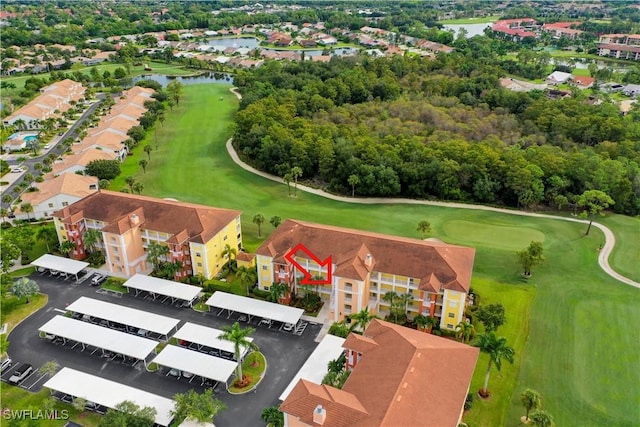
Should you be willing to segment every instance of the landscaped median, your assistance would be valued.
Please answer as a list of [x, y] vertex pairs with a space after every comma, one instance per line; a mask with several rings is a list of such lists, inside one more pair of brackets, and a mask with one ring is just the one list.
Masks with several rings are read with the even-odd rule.
[[243, 394], [255, 390], [265, 375], [267, 366], [265, 355], [258, 351], [253, 351], [243, 360], [242, 369], [243, 377], [248, 378], [248, 383], [241, 387], [236, 387], [235, 382], [228, 388], [229, 393], [236, 395]]

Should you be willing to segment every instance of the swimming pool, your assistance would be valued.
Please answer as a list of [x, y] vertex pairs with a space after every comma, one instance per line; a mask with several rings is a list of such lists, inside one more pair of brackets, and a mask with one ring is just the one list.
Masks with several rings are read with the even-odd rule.
[[34, 140], [38, 140], [37, 135], [27, 135], [23, 138], [25, 142], [29, 142]]

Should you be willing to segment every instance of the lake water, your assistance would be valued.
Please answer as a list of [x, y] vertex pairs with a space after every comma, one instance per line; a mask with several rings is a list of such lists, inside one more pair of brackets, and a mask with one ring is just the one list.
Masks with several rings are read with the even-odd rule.
[[444, 30], [449, 31], [454, 31], [454, 37], [457, 37], [459, 31], [463, 28], [467, 30], [467, 38], [473, 37], [477, 35], [484, 35], [484, 28], [491, 27], [492, 23], [479, 23], [477, 24], [452, 24], [443, 26]]
[[[207, 44], [211, 46], [223, 47], [244, 48], [254, 49], [260, 47], [260, 40], [252, 37], [231, 37], [229, 38], [222, 38], [210, 39]], [[355, 54], [358, 50], [358, 48], [334, 48], [330, 51], [332, 56], [341, 56]], [[305, 50], [292, 50], [293, 52], [298, 53], [305, 52], [305, 56], [319, 56], [323, 54], [323, 49], [307, 49]], [[278, 49], [266, 48], [261, 48], [262, 50], [271, 51], [283, 51]]]
[[177, 76], [170, 76], [155, 74], [143, 75], [132, 78], [133, 84], [141, 80], [152, 80], [161, 84], [166, 87], [167, 84], [173, 81], [178, 81], [185, 85], [205, 83], [220, 83], [233, 84], [233, 75], [226, 73], [218, 73], [206, 72], [200, 75], [191, 77]]

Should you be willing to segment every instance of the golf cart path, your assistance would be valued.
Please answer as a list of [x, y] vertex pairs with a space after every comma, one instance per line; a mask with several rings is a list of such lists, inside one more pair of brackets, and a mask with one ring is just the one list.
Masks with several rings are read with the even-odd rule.
[[[376, 198], [372, 197], [362, 198], [356, 198], [334, 195], [321, 190], [298, 184], [298, 189], [316, 195], [341, 202], [363, 204], [404, 204], [423, 205], [489, 211], [516, 215], [552, 219], [588, 224], [588, 220], [537, 213], [512, 210], [481, 205], [447, 202], [432, 201], [397, 198]], [[598, 258], [598, 263], [605, 273], [617, 280], [633, 287], [640, 288], [640, 283], [624, 276], [613, 270], [609, 263], [609, 257], [615, 245], [615, 237], [612, 231], [604, 225], [594, 221], [592, 225], [603, 231], [605, 238], [605, 243], [600, 250]], [[232, 137], [226, 143], [227, 151], [234, 162], [239, 166], [249, 172], [278, 183], [285, 184], [284, 179], [258, 170], [245, 163], [240, 159], [232, 145]], [[234, 87], [229, 90], [241, 100], [241, 95]]]

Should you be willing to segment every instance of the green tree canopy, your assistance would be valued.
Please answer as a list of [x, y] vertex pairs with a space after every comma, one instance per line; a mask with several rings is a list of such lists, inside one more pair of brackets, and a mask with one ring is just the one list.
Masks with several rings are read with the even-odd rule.
[[213, 389], [208, 388], [202, 393], [198, 393], [192, 389], [185, 393], [179, 393], [173, 396], [176, 403], [175, 408], [172, 413], [175, 421], [179, 423], [187, 419], [195, 420], [198, 424], [213, 423], [213, 417], [225, 409], [226, 405], [218, 399], [213, 396]]
[[504, 306], [501, 304], [491, 304], [487, 305], [481, 305], [476, 313], [476, 318], [484, 325], [486, 332], [493, 332], [497, 330], [499, 326], [503, 325], [506, 321], [506, 318]]
[[40, 292], [38, 284], [33, 280], [27, 277], [23, 277], [16, 280], [11, 287], [10, 290], [12, 294], [19, 298], [26, 298], [26, 304], [30, 304], [30, 298], [34, 295]]
[[615, 202], [609, 195], [602, 191], [598, 190], [589, 190], [582, 193], [578, 199], [577, 206], [583, 210], [581, 214], [582, 217], [589, 218], [589, 224], [586, 233], [584, 234], [589, 235], [593, 220], [596, 215], [603, 216], [603, 211], [609, 207], [615, 204]]
[[518, 259], [524, 271], [524, 276], [529, 277], [533, 268], [544, 263], [545, 259], [543, 252], [544, 252], [542, 242], [531, 241], [531, 242], [527, 248], [517, 253]]
[[112, 180], [121, 174], [120, 163], [118, 160], [113, 160], [97, 159], [99, 160], [94, 160], [88, 163], [85, 169], [85, 174], [92, 176], [98, 177], [100, 180], [104, 179], [108, 180]]

